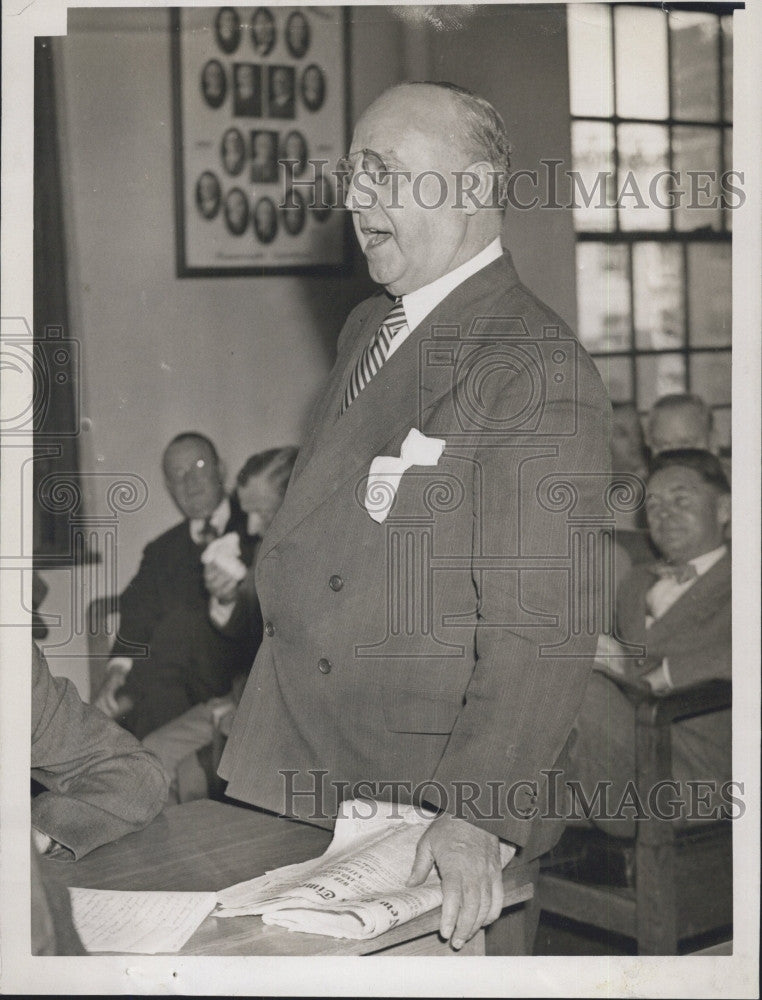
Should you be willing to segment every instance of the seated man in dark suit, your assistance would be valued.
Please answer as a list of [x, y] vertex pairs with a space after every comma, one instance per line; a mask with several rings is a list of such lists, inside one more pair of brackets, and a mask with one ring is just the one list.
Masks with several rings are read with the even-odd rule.
[[146, 826], [160, 811], [167, 797], [168, 778], [158, 760], [134, 738], [94, 708], [83, 703], [71, 681], [53, 677], [37, 647], [32, 644], [32, 671], [31, 774], [34, 793], [31, 806], [32, 840], [32, 949], [34, 954], [78, 953], [82, 950], [71, 920], [68, 892], [51, 865], [39, 857], [65, 861], [78, 859], [96, 848]]
[[207, 544], [221, 534], [235, 530], [243, 536], [242, 551], [246, 551], [246, 518], [235, 503], [226, 497], [223, 484], [224, 470], [213, 443], [201, 433], [181, 433], [165, 449], [163, 467], [166, 487], [185, 519], [150, 543], [145, 549], [139, 570], [119, 599], [120, 627], [108, 667], [108, 677], [93, 703], [141, 738], [196, 704], [229, 692], [234, 675], [249, 668], [256, 648], [249, 638], [233, 639], [224, 636], [210, 623], [201, 556]]
[[[208, 545], [203, 557], [205, 581], [210, 594], [209, 611], [211, 620], [224, 634], [237, 639], [251, 641], [254, 655], [262, 640], [263, 623], [254, 581], [257, 551], [262, 538], [283, 499], [297, 454], [295, 446], [271, 449], [251, 456], [238, 473], [236, 490], [241, 509], [247, 517], [247, 531], [252, 544], [252, 554], [249, 567], [230, 551], [227, 535]], [[214, 780], [207, 775], [201, 751], [212, 743], [216, 730], [227, 735], [248, 674], [249, 663], [245, 672], [236, 676], [228, 694], [197, 705], [149, 735], [144, 742], [160, 759], [172, 778], [170, 797], [180, 802], [206, 797], [214, 787]]]
[[[633, 705], [611, 676], [663, 692], [712, 678], [731, 678], [731, 557], [724, 535], [731, 516], [730, 487], [719, 460], [706, 450], [682, 449], [662, 453], [654, 460], [647, 486], [646, 509], [651, 537], [665, 561], [635, 566], [617, 593], [615, 640], [602, 635], [596, 665], [575, 724], [567, 778], [579, 779], [589, 801], [597, 782], [610, 781], [608, 812], [613, 813], [622, 800], [627, 782], [635, 779], [635, 718]], [[673, 777], [682, 784], [682, 793], [674, 798], [685, 800], [687, 780], [709, 780], [720, 785], [731, 778], [731, 728], [729, 711], [676, 722], [672, 737]], [[615, 836], [634, 836], [634, 822], [629, 811], [624, 818], [592, 817], [596, 824]], [[620, 643], [645, 647], [645, 656], [629, 655]]]

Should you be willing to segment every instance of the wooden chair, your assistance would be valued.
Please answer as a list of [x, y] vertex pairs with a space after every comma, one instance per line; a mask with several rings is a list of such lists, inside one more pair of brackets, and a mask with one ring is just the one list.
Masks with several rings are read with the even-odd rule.
[[[652, 818], [639, 824], [634, 841], [621, 840], [594, 830], [579, 833], [604, 842], [611, 858], [620, 853], [619, 867], [625, 869], [624, 853], [634, 854], [634, 888], [592, 884], [546, 868], [539, 878], [539, 904], [545, 911], [616, 934], [636, 939], [639, 955], [676, 955], [680, 941], [732, 926], [732, 821], [725, 819], [703, 823], [692, 821], [681, 825], [672, 821]], [[648, 802], [648, 789], [671, 776], [671, 724], [678, 720], [731, 708], [731, 682], [715, 680], [661, 695], [630, 688], [627, 693], [636, 703], [636, 784], [641, 801]]]

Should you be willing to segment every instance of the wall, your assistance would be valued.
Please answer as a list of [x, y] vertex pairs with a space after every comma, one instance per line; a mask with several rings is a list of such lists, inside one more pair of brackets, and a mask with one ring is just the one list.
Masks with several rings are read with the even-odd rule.
[[[168, 10], [136, 9], [70, 9], [68, 35], [57, 46], [72, 335], [82, 342], [82, 461], [85, 477], [87, 514], [110, 515], [105, 488], [124, 472], [140, 476], [148, 486], [147, 502], [138, 510], [120, 516], [118, 560], [114, 576], [90, 572], [88, 588], [47, 573], [51, 589], [44, 609], [63, 614], [65, 635], [73, 613], [61, 595], [82, 592], [81, 601], [105, 589], [122, 588], [136, 569], [144, 543], [178, 519], [163, 488], [159, 468], [162, 447], [176, 432], [195, 426], [217, 441], [232, 476], [248, 455], [267, 446], [300, 441], [306, 411], [332, 363], [336, 335], [348, 310], [371, 289], [362, 260], [342, 279], [300, 277], [177, 279], [175, 275], [169, 25]], [[565, 30], [563, 20], [526, 7], [481, 7], [461, 31], [439, 31], [410, 23], [414, 8], [404, 22], [384, 7], [365, 6], [351, 10], [352, 105], [355, 116], [384, 88], [402, 77], [450, 79], [490, 97], [505, 116], [516, 152], [515, 166], [536, 166], [541, 155], [568, 156], [569, 136]], [[512, 213], [506, 224], [507, 241], [528, 284], [568, 319], [574, 320], [573, 232], [566, 213]], [[83, 661], [61, 659], [59, 667], [85, 686]], [[84, 639], [67, 641], [67, 652], [84, 654]]]

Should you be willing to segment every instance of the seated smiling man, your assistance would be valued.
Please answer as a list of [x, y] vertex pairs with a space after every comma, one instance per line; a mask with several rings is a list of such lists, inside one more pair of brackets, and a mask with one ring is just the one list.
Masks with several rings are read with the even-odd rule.
[[[615, 634], [622, 643], [645, 646], [645, 656], [628, 655], [616, 640], [602, 636], [595, 671], [590, 681], [574, 728], [567, 778], [579, 779], [589, 801], [597, 782], [610, 781], [607, 813], [616, 813], [628, 782], [635, 779], [635, 714], [633, 705], [612, 677], [647, 684], [655, 691], [664, 691], [715, 678], [731, 678], [731, 555], [724, 535], [731, 516], [730, 487], [718, 458], [708, 452], [693, 448], [664, 452], [655, 458], [647, 484], [646, 513], [652, 538], [664, 561], [635, 566], [618, 590]], [[729, 710], [676, 722], [672, 729], [673, 778], [684, 786], [688, 780], [714, 781], [718, 785], [731, 779], [731, 722]], [[631, 812], [620, 818], [592, 817], [595, 824], [614, 836], [634, 837], [635, 823]]]
[[204, 585], [202, 555], [209, 542], [227, 532], [237, 531], [245, 542], [246, 517], [224, 491], [224, 467], [211, 440], [197, 432], [185, 432], [175, 437], [165, 449], [162, 464], [166, 488], [185, 519], [146, 545], [138, 572], [121, 595], [119, 633], [113, 646], [105, 680], [93, 703], [140, 739], [198, 703], [229, 693], [234, 676], [250, 667], [256, 647], [251, 638], [233, 639], [222, 635], [208, 620], [208, 594]]

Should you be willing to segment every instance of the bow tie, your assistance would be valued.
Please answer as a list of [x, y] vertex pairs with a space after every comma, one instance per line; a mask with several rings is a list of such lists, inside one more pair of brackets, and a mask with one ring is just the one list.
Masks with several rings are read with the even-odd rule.
[[696, 567], [691, 563], [675, 564], [671, 564], [664, 562], [655, 563], [652, 569], [653, 573], [662, 579], [674, 579], [677, 584], [684, 584], [698, 577]]

